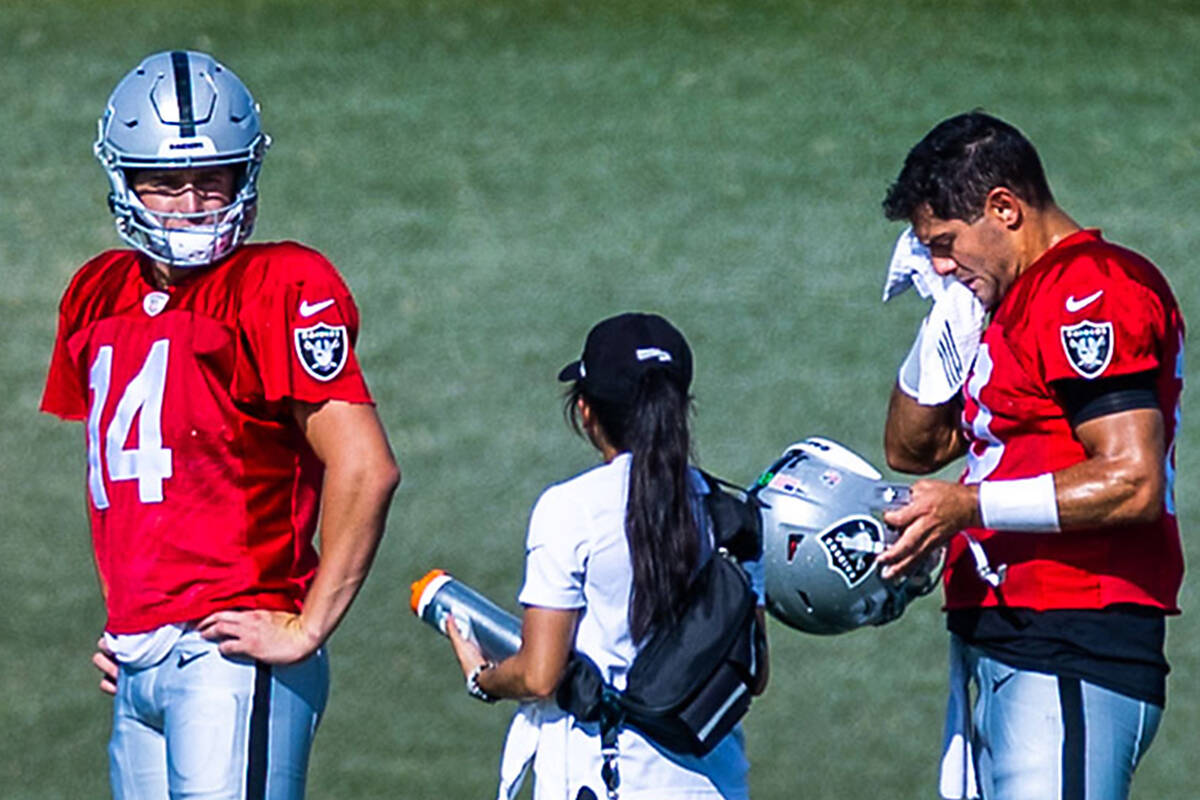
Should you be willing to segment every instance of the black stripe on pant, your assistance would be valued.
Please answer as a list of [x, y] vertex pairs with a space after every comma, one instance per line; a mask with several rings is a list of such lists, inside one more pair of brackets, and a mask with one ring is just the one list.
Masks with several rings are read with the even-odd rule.
[[271, 666], [257, 661], [248, 741], [246, 793], [247, 800], [265, 800], [268, 766], [269, 742], [270, 703], [272, 676]]
[[1082, 695], [1081, 680], [1058, 676], [1058, 688], [1063, 732], [1061, 774], [1061, 800], [1086, 800], [1086, 729]]

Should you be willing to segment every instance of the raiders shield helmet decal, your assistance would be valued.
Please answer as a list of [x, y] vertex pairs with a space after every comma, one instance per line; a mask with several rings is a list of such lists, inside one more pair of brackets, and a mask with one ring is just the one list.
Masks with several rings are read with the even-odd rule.
[[307, 328], [299, 328], [295, 330], [295, 347], [298, 358], [305, 371], [313, 378], [322, 381], [329, 381], [338, 375], [345, 365], [348, 354], [347, 330], [345, 326], [331, 326], [324, 323], [319, 323]]
[[828, 560], [830, 568], [839, 573], [850, 589], [860, 583], [871, 573], [877, 556], [885, 547], [881, 523], [871, 516], [857, 515], [842, 520], [821, 534], [819, 540]]
[[1102, 374], [1111, 361], [1114, 343], [1114, 331], [1112, 322], [1097, 323], [1090, 321], [1084, 321], [1073, 325], [1062, 326], [1060, 330], [1062, 344], [1069, 363], [1074, 370], [1085, 379], [1092, 379]]

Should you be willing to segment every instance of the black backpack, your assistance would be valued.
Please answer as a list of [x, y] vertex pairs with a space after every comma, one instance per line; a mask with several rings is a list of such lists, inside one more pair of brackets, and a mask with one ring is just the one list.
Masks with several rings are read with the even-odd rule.
[[617, 732], [624, 724], [636, 729], [656, 744], [672, 752], [704, 756], [744, 717], [765, 664], [766, 640], [756, 616], [757, 600], [748, 575], [737, 561], [758, 560], [762, 553], [759, 515], [752, 499], [742, 500], [720, 489], [720, 481], [702, 472], [710, 490], [703, 500], [713, 529], [714, 549], [690, 583], [684, 611], [676, 624], [653, 631], [637, 655], [627, 677], [627, 688], [621, 692], [602, 680], [598, 667], [583, 654], [573, 652], [555, 697], [559, 706], [583, 722], [600, 722], [602, 752], [605, 760], [602, 775], [610, 797], [615, 797], [619, 778], [616, 765]]

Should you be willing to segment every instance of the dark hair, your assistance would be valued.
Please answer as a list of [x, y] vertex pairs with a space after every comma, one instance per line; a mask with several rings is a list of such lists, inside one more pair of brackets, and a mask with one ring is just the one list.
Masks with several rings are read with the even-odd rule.
[[582, 433], [576, 401], [581, 397], [587, 402], [610, 444], [620, 450], [632, 453], [625, 525], [633, 572], [632, 591], [628, 619], [634, 642], [641, 641], [655, 626], [677, 620], [698, 559], [699, 535], [689, 492], [690, 435], [689, 428], [690, 397], [666, 369], [651, 369], [641, 376], [631, 401], [617, 404], [588, 396], [577, 381], [565, 394], [564, 413], [576, 431]]
[[998, 185], [1008, 188], [1023, 201], [1041, 210], [1054, 201], [1036, 149], [1016, 128], [988, 114], [976, 110], [944, 120], [911, 149], [896, 180], [889, 188], [882, 206], [889, 220], [911, 220], [922, 205], [928, 204], [934, 215], [944, 220], [957, 219], [973, 222], [982, 214], [987, 194]]

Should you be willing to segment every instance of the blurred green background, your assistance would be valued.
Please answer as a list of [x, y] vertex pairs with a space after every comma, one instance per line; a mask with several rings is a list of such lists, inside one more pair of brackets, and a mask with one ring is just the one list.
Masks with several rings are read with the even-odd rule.
[[[788, 442], [816, 432], [845, 442], [878, 464], [887, 392], [924, 308], [913, 296], [879, 305], [884, 265], [900, 226], [884, 221], [878, 205], [910, 146], [940, 119], [978, 105], [1015, 123], [1038, 144], [1059, 202], [1079, 220], [1152, 257], [1171, 279], [1186, 314], [1200, 320], [1197, 148], [1200, 143], [1200, 6], [1193, 2], [795, 2], [468, 0], [393, 2], [210, 1], [204, 4], [7, 0], [0, 19], [0, 380], [10, 398], [0, 409], [3, 533], [0, 539], [0, 795], [13, 798], [106, 797], [108, 704], [87, 659], [104, 622], [83, 515], [84, 465], [81, 428], [36, 414], [60, 294], [76, 266], [117, 241], [104, 201], [107, 186], [89, 147], [110, 88], [147, 53], [176, 47], [209, 50], [238, 73], [262, 102], [265, 128], [276, 138], [263, 172], [259, 240], [295, 238], [323, 250], [342, 270], [363, 311], [360, 353], [405, 474], [376, 566], [353, 611], [332, 640], [333, 692], [309, 771], [311, 798], [478, 798], [494, 796], [496, 764], [511, 705], [484, 707], [467, 697], [448, 646], [409, 614], [408, 583], [438, 565], [513, 607], [522, 572], [524, 523], [539, 490], [594, 463], [590, 449], [563, 426], [555, 370], [578, 353], [589, 325], [614, 312], [637, 309], [663, 312], [688, 334], [696, 355], [699, 461], [726, 478], [748, 483]], [[755, 798], [935, 797], [944, 694], [945, 633], [932, 598], [889, 627], [823, 640], [772, 625], [773, 683], [745, 723]], [[1167, 639], [1173, 667], [1167, 716], [1133, 786], [1140, 800], [1198, 797], [1194, 751], [1200, 723], [1200, 609], [1191, 579]], [[1187, 394], [1178, 460], [1182, 530], [1194, 564], [1199, 432]]]

